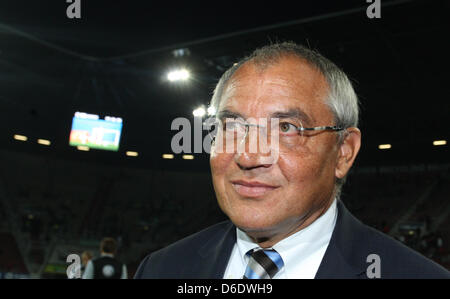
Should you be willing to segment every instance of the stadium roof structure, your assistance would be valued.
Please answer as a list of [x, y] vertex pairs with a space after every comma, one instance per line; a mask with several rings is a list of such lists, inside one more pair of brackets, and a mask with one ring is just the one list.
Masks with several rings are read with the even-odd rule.
[[[341, 67], [353, 81], [361, 103], [360, 127], [363, 133], [363, 145], [357, 163], [363, 165], [449, 162], [448, 145], [437, 147], [432, 144], [434, 140], [449, 140], [448, 119], [448, 54], [446, 21], [449, 1], [383, 1], [381, 19], [369, 19], [366, 14], [368, 4], [364, 1], [347, 1], [339, 4], [335, 1], [302, 1], [302, 7], [292, 1], [271, 6], [243, 4], [229, 1], [220, 8], [217, 3], [168, 2], [164, 8], [147, 1], [81, 1], [81, 19], [67, 19], [65, 1], [33, 1], [26, 4], [15, 1], [1, 1], [0, 9], [0, 147], [15, 151], [22, 151], [63, 158], [145, 167], [203, 170], [208, 169], [208, 154], [196, 154], [196, 159], [188, 161], [178, 158], [163, 161], [162, 154], [171, 153], [171, 122], [178, 117], [193, 118], [192, 111], [200, 105], [208, 105], [212, 91], [221, 74], [234, 63], [257, 47], [271, 42], [291, 40], [316, 49]], [[123, 133], [119, 152], [92, 151], [85, 153], [69, 147], [68, 141], [72, 117], [76, 111], [121, 117], [123, 121]], [[168, 70], [179, 65], [189, 68], [192, 78], [184, 84], [172, 84], [165, 79]], [[27, 135], [30, 142], [18, 142], [12, 138], [14, 134]], [[51, 146], [45, 147], [33, 141], [39, 138], [51, 139]], [[380, 151], [378, 145], [387, 143], [393, 146], [388, 150]], [[126, 151], [140, 152], [138, 157], [125, 156]]]

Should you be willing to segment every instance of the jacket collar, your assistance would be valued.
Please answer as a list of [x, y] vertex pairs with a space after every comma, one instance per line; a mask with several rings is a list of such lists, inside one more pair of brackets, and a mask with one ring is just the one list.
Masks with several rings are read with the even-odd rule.
[[[346, 208], [340, 199], [337, 203], [338, 213], [335, 227], [329, 244], [315, 277], [316, 279], [331, 278], [357, 278], [365, 275], [367, 266], [366, 261], [365, 250], [361, 250], [361, 246], [365, 243], [365, 230], [364, 225], [351, 214]], [[194, 266], [193, 273], [197, 273], [197, 277], [219, 279], [223, 277], [226, 268], [233, 248], [236, 242], [236, 228], [231, 221], [227, 221], [214, 236], [203, 245], [198, 252], [201, 257], [201, 261]]]
[[363, 224], [352, 215], [343, 204], [341, 200], [338, 200], [338, 215], [335, 227], [329, 244], [315, 277], [316, 279], [327, 278], [351, 278], [364, 277], [367, 268], [365, 251], [363, 247], [366, 242], [366, 230]]
[[218, 232], [199, 249], [198, 253], [201, 257], [200, 262], [195, 265], [196, 271], [194, 271], [198, 277], [205, 278], [222, 279], [234, 246], [236, 242], [236, 228], [231, 221], [226, 221], [224, 225], [220, 228], [220, 232]]

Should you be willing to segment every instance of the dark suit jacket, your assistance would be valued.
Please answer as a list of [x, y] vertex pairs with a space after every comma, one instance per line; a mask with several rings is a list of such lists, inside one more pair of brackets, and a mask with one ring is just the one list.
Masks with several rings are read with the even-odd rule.
[[[437, 264], [388, 236], [363, 224], [358, 220], [347, 210], [342, 202], [338, 201], [338, 216], [332, 236], [315, 278], [367, 278], [366, 271], [373, 261], [367, 262], [368, 255], [377, 254], [380, 258], [380, 270], [381, 278], [450, 278], [450, 272]], [[236, 228], [229, 220], [210, 227], [202, 231], [187, 237], [149, 255], [143, 260], [135, 274], [135, 278], [146, 278], [211, 279], [223, 278], [233, 247], [236, 241]]]

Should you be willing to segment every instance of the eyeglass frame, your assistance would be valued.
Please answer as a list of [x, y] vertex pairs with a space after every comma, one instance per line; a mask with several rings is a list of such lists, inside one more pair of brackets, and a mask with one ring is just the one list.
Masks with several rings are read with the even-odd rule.
[[[296, 128], [296, 130], [301, 132], [306, 131], [323, 131], [330, 130], [336, 132], [337, 132], [341, 131], [346, 129], [343, 127], [338, 126], [334, 125], [336, 126], [321, 126], [304, 128], [303, 126], [299, 128]], [[249, 127], [267, 128], [266, 126], [258, 124], [255, 124], [249, 123], [245, 121], [236, 121], [236, 123], [238, 123], [244, 126], [245, 128], [245, 134], [243, 138], [245, 139], [246, 138], [249, 131]], [[216, 123], [220, 121], [221, 120], [216, 119]], [[203, 125], [206, 125], [206, 122], [203, 122]], [[211, 139], [215, 140], [215, 136]]]

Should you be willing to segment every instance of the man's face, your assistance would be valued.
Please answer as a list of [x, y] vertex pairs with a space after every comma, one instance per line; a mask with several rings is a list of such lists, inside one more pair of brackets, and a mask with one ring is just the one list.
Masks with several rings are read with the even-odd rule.
[[[281, 143], [277, 161], [268, 162], [267, 154], [242, 152], [231, 153], [216, 151], [212, 148], [210, 162], [214, 187], [220, 207], [235, 225], [247, 232], [264, 237], [292, 231], [311, 216], [323, 212], [331, 202], [334, 188], [335, 172], [339, 149], [335, 132], [325, 131], [308, 136], [305, 143], [299, 147], [284, 147]], [[306, 63], [295, 57], [286, 57], [262, 70], [251, 62], [244, 65], [235, 73], [225, 88], [218, 112], [227, 111], [241, 115], [244, 119], [253, 118], [265, 118], [269, 120], [274, 115], [282, 115], [290, 111], [299, 111], [304, 115], [301, 121], [304, 127], [325, 126], [334, 125], [333, 115], [324, 102], [328, 87], [325, 79], [321, 74]], [[290, 122], [297, 121], [290, 117], [286, 119], [280, 118], [280, 122], [286, 121]], [[244, 142], [249, 142], [247, 137]]]

